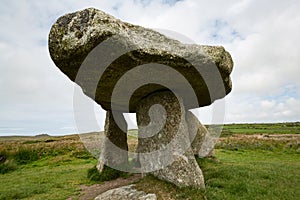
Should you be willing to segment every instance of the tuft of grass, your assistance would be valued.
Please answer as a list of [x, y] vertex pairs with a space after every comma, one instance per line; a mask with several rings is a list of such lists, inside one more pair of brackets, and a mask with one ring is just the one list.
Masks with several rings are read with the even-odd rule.
[[34, 161], [38, 160], [40, 157], [39, 152], [37, 150], [30, 148], [20, 148], [12, 155], [15, 161], [19, 164], [27, 164]]
[[104, 166], [104, 168], [102, 172], [100, 173], [96, 167], [95, 165], [94, 167], [88, 170], [88, 172], [87, 176], [91, 181], [100, 182], [108, 181], [116, 179], [120, 177], [126, 178], [130, 175], [128, 173], [117, 170], [107, 166]]
[[0, 174], [4, 174], [8, 173], [17, 169], [17, 165], [14, 160], [12, 160], [8, 159], [9, 155], [7, 151], [2, 150], [0, 153]]
[[0, 174], [5, 174], [13, 171], [17, 169], [17, 164], [12, 160], [8, 160], [5, 162], [0, 164]]
[[91, 153], [84, 149], [82, 150], [79, 149], [79, 150], [72, 151], [70, 155], [72, 155], [70, 156], [76, 158], [81, 159], [92, 159], [93, 157], [93, 155]]

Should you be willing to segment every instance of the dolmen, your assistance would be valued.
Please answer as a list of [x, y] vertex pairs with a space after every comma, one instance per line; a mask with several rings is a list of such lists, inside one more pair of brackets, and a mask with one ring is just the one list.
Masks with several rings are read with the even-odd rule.
[[136, 113], [138, 128], [138, 141], [135, 160], [138, 164], [140, 173], [150, 173], [159, 178], [170, 182], [180, 187], [190, 186], [201, 188], [205, 188], [203, 174], [195, 159], [195, 155], [203, 157], [211, 154], [213, 149], [210, 144], [205, 144], [204, 139], [210, 132], [200, 123], [195, 115], [189, 110], [210, 105], [215, 101], [223, 98], [231, 91], [232, 87], [230, 76], [233, 66], [233, 62], [229, 53], [222, 46], [211, 46], [192, 44], [184, 44], [153, 30], [121, 21], [112, 16], [94, 8], [90, 8], [65, 15], [58, 19], [52, 27], [49, 36], [49, 49], [51, 57], [58, 68], [71, 80], [80, 86], [84, 94], [91, 98], [106, 111], [105, 132], [99, 163], [97, 167], [100, 171], [104, 170], [106, 165], [113, 168], [120, 169], [130, 166], [128, 158], [127, 131], [127, 124], [122, 113]]

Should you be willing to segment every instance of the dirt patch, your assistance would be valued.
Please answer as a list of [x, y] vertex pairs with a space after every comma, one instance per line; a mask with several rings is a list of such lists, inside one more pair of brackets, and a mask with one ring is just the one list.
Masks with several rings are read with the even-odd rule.
[[142, 175], [140, 174], [136, 174], [126, 179], [122, 178], [119, 178], [115, 180], [109, 181], [107, 181], [101, 184], [95, 184], [90, 186], [82, 185], [80, 187], [81, 189], [79, 197], [71, 197], [67, 200], [72, 200], [76, 199], [83, 200], [89, 200], [93, 199], [102, 193], [103, 193], [109, 190], [127, 185], [129, 185], [136, 182], [142, 178]]

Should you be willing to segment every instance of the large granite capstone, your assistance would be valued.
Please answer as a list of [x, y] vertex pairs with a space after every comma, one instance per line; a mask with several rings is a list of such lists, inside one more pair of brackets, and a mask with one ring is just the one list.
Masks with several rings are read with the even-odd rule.
[[[118, 95], [117, 101], [112, 100], [112, 92], [118, 80], [127, 72], [137, 66], [150, 63], [159, 63], [170, 67], [180, 73], [189, 83], [192, 87], [198, 100], [197, 104], [185, 101], [185, 106], [187, 109], [200, 107], [209, 105], [214, 101], [223, 97], [231, 91], [231, 81], [229, 76], [232, 70], [233, 64], [230, 54], [222, 47], [218, 46], [206, 46], [191, 44], [183, 44], [178, 41], [165, 36], [156, 31], [139, 26], [120, 21], [112, 16], [94, 8], [90, 8], [73, 13], [67, 14], [59, 18], [52, 27], [49, 36], [49, 49], [51, 56], [57, 67], [73, 81], [80, 85], [86, 95], [92, 98], [106, 110], [111, 110], [111, 104], [115, 105], [115, 109], [126, 112], [135, 112], [139, 101], [150, 94], [169, 89], [185, 96], [186, 88], [186, 84], [178, 79], [174, 79], [173, 75], [155, 73], [155, 76], [161, 76], [160, 78], [172, 83], [171, 88], [158, 84], [148, 84], [141, 87], [131, 95], [129, 106], [124, 96]], [[80, 78], [76, 77], [84, 61], [92, 50], [99, 45], [109, 45], [98, 53], [94, 61], [95, 66], [86, 68], [84, 72], [80, 74]], [[103, 43], [112, 37], [115, 38], [108, 44]], [[220, 78], [216, 77], [216, 70], [218, 73]], [[104, 70], [100, 73], [102, 77], [99, 77], [99, 71]], [[125, 94], [132, 91], [123, 91]], [[142, 77], [148, 78], [147, 74]]]

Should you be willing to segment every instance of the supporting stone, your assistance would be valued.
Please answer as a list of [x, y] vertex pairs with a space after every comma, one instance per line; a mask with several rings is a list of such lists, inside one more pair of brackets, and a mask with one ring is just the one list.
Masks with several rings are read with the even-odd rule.
[[139, 159], [142, 171], [150, 172], [157, 177], [175, 184], [180, 187], [189, 186], [205, 188], [203, 174], [196, 161], [194, 155], [190, 146], [189, 133], [185, 117], [185, 110], [181, 99], [178, 99], [172, 92], [157, 92], [147, 97], [141, 101], [137, 109], [137, 120], [139, 131], [139, 138], [137, 151], [139, 154]]
[[200, 157], [212, 157], [214, 154], [214, 143], [210, 136], [209, 132], [205, 126], [201, 124], [201, 123], [198, 119], [192, 112], [188, 111], [186, 113], [186, 120], [188, 125], [189, 133], [189, 137], [192, 142], [191, 146], [194, 154]]
[[128, 156], [127, 133], [127, 124], [123, 115], [121, 112], [115, 112], [113, 116], [112, 111], [107, 111], [106, 115], [105, 126], [105, 136], [103, 141], [102, 148], [99, 161], [97, 167], [97, 168], [101, 173], [106, 165], [113, 168], [119, 169], [128, 166]]

